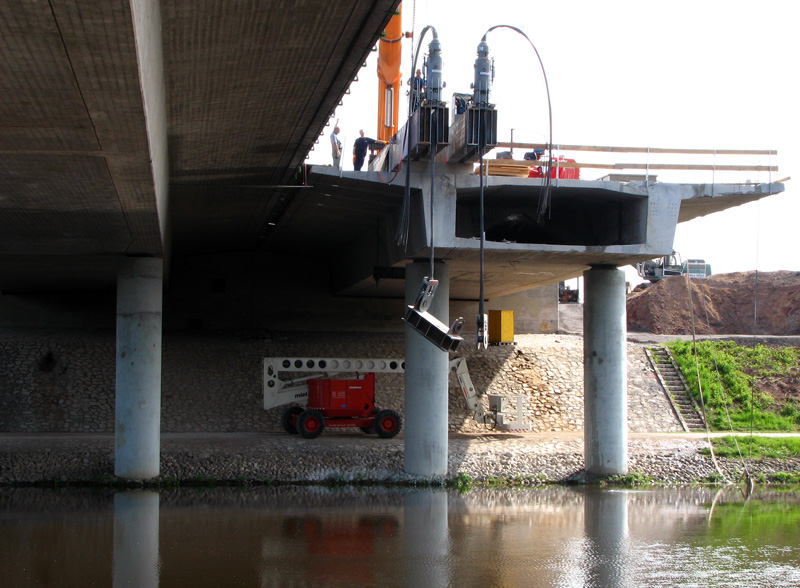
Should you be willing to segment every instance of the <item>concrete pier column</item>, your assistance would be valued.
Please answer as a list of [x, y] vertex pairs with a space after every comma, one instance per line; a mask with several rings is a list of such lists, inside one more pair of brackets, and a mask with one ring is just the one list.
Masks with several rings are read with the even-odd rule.
[[115, 433], [115, 476], [132, 480], [146, 480], [159, 475], [160, 453], [161, 363], [162, 305], [162, 260], [154, 258], [127, 258], [118, 273], [117, 296]]
[[120, 588], [130, 586], [140, 588], [159, 588], [159, 492], [139, 490], [118, 493], [114, 495], [113, 579], [113, 588]]
[[[405, 325], [405, 408], [404, 441], [405, 453], [404, 470], [410, 474], [430, 477], [445, 476], [447, 472], [448, 442], [448, 392], [449, 358], [448, 353], [441, 350], [412, 328]], [[427, 312], [449, 326], [449, 271], [445, 263], [434, 263], [434, 278], [440, 282]], [[406, 266], [405, 275], [405, 296], [407, 304], [413, 305], [419, 291], [422, 279], [430, 273], [430, 261], [416, 261]]]
[[585, 467], [587, 472], [602, 475], [627, 474], [627, 340], [625, 276], [624, 272], [613, 267], [601, 266], [584, 272], [585, 297], [584, 302], [584, 441]]

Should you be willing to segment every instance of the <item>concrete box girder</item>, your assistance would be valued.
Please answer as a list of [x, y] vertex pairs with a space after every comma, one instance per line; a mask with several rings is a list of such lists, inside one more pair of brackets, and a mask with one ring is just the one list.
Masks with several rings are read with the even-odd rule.
[[[485, 297], [499, 297], [578, 276], [593, 265], [622, 266], [671, 253], [677, 222], [745, 203], [783, 190], [782, 184], [742, 185], [700, 185], [630, 182], [563, 180], [552, 185], [550, 210], [538, 219], [538, 208], [543, 188], [540, 179], [487, 177], [484, 193], [487, 240], [485, 244]], [[360, 235], [348, 243], [327, 251], [337, 268], [333, 290], [345, 296], [402, 297], [402, 283], [395, 279], [375, 280], [375, 268], [401, 268], [412, 259], [430, 257], [430, 177], [425, 163], [411, 173], [408, 246], [404, 249], [394, 242], [403, 204], [399, 194], [405, 178], [398, 177], [391, 183], [377, 173], [339, 172], [327, 167], [314, 167], [311, 182], [341, 207], [334, 219], [349, 215], [344, 201], [356, 192], [360, 200], [349, 205], [373, 213], [362, 220]], [[434, 257], [446, 260], [450, 269], [450, 292], [453, 299], [476, 300], [479, 288], [479, 177], [469, 174], [448, 174], [447, 165], [434, 182]], [[288, 218], [282, 230], [296, 234], [294, 221]], [[391, 272], [382, 269], [382, 275], [390, 276]]]

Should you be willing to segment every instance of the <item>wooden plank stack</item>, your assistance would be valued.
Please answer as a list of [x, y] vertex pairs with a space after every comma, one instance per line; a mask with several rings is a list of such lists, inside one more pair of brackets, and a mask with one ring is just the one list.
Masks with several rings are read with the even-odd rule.
[[[538, 163], [534, 161], [521, 161], [509, 159], [489, 159], [483, 161], [484, 169], [484, 175], [511, 177], [527, 177], [532, 164]], [[475, 175], [480, 174], [479, 167], [476, 167]]]

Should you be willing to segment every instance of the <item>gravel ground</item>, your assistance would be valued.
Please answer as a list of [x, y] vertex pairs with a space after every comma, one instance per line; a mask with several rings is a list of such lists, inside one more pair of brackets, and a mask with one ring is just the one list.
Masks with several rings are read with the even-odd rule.
[[[311, 483], [338, 482], [410, 483], [418, 479], [403, 472], [404, 442], [402, 437], [386, 440], [360, 433], [327, 433], [314, 441], [282, 434], [163, 434], [162, 439], [161, 477], [163, 481], [200, 482], [205, 481]], [[464, 473], [479, 481], [495, 478], [517, 479], [525, 484], [562, 483], [583, 480], [583, 438], [581, 433], [493, 434], [455, 435], [449, 439], [448, 479]], [[113, 470], [114, 438], [108, 435], [39, 435], [1, 434], [0, 439], [0, 484], [63, 483], [110, 483], [114, 481]], [[698, 452], [708, 444], [705, 435], [684, 434], [631, 434], [629, 438], [629, 470], [631, 474], [644, 474], [659, 483], [674, 485], [690, 484], [716, 477], [714, 461]], [[800, 460], [772, 460], [747, 463], [750, 473], [800, 472]], [[726, 478], [734, 482], [741, 478], [743, 470], [740, 460], [719, 459], [719, 464]]]

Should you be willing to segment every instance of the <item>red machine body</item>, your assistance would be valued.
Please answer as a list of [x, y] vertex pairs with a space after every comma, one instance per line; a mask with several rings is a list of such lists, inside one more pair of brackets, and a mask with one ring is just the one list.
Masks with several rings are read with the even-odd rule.
[[370, 373], [365, 375], [363, 379], [313, 379], [308, 381], [309, 392], [308, 401], [308, 407], [318, 410], [327, 418], [345, 417], [350, 418], [368, 417], [374, 409], [375, 373]]
[[306, 408], [294, 405], [285, 410], [281, 419], [281, 423], [285, 431], [291, 434], [297, 434], [310, 439], [318, 437], [326, 427], [340, 428], [347, 427], [356, 427], [367, 433], [374, 433], [383, 438], [392, 438], [398, 434], [402, 426], [402, 418], [397, 412], [390, 410], [380, 410], [375, 407], [375, 373], [367, 373], [363, 377], [355, 379], [342, 379], [316, 378], [307, 380], [308, 392], [308, 402]]
[[[562, 156], [553, 159], [550, 175], [551, 178], [570, 179], [580, 179], [580, 169], [576, 167], [565, 167], [559, 166], [557, 162], [562, 162], [575, 163], [575, 159], [568, 159]], [[530, 178], [543, 178], [544, 176], [543, 166], [531, 166], [528, 176]]]

